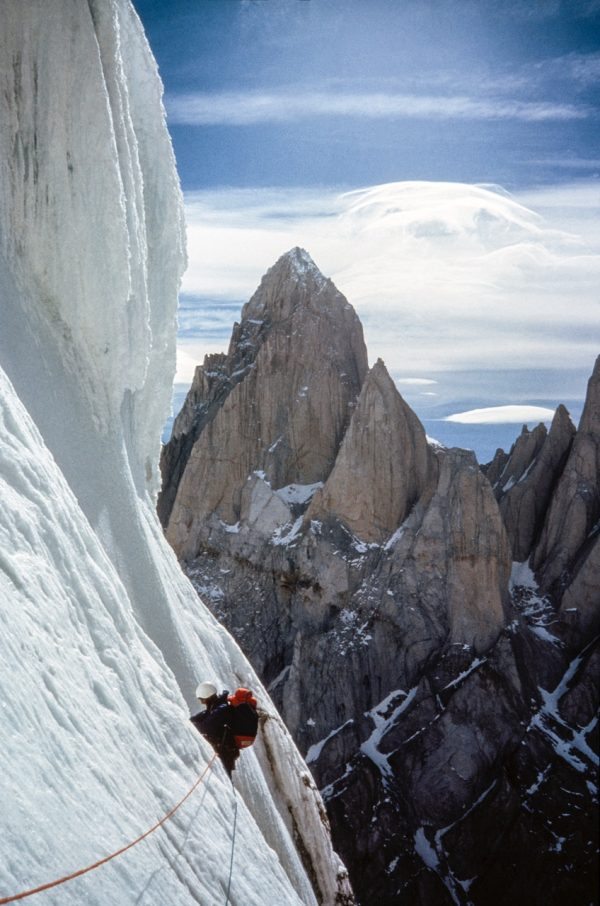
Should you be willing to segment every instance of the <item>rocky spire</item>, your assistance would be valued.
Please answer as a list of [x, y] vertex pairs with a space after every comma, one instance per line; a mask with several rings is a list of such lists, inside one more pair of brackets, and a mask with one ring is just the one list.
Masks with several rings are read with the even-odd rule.
[[[367, 357], [361, 325], [352, 307], [330, 281], [323, 276], [307, 253], [296, 247], [281, 257], [263, 278], [257, 291], [243, 309], [241, 323], [235, 326], [227, 357], [221, 363], [220, 394], [207, 418], [210, 400], [204, 397], [198, 407], [197, 436], [179, 484], [166, 535], [180, 556], [193, 556], [204, 521], [213, 513], [226, 524], [235, 524], [239, 519], [243, 486], [256, 471], [275, 489], [293, 484], [312, 485], [327, 480], [367, 370]], [[196, 386], [205, 378], [198, 376]]]
[[[512, 446], [508, 455], [504, 454], [504, 461], [502, 462], [503, 451], [499, 450], [486, 473], [495, 492], [495, 496], [499, 499], [518, 482], [522, 479], [537, 457], [547, 437], [547, 430], [544, 424], [540, 423], [533, 431], [529, 431], [527, 425], [523, 425], [520, 435]], [[494, 475], [494, 463], [502, 463], [502, 468]]]
[[366, 377], [357, 406], [341, 446], [334, 468], [323, 489], [316, 494], [306, 518], [336, 517], [364, 542], [384, 542], [406, 517], [411, 507], [423, 492], [433, 469], [434, 461], [422, 426], [417, 417], [400, 395], [383, 362], [380, 358]]
[[542, 423], [530, 433], [524, 425], [522, 433], [513, 446], [501, 472], [493, 486], [510, 540], [513, 559], [519, 562], [527, 560], [539, 535], [552, 492], [561, 473], [576, 430], [565, 407], [561, 405], [557, 409], [548, 433]]

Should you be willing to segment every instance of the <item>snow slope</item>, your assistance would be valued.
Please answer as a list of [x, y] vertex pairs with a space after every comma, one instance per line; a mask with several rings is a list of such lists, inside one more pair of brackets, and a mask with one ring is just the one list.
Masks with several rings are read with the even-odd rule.
[[[234, 642], [199, 603], [162, 536], [154, 511], [160, 431], [167, 413], [175, 364], [175, 320], [178, 283], [185, 263], [181, 198], [161, 103], [161, 84], [137, 16], [126, 0], [4, 0], [0, 50], [0, 388], [0, 802], [0, 898], [77, 869], [115, 850], [147, 829], [181, 798], [207, 763], [212, 752], [187, 721], [197, 678], [212, 677], [222, 686], [260, 684]], [[321, 801], [290, 738], [261, 689], [265, 709], [260, 744], [243, 755], [236, 779], [240, 802], [230, 904], [316, 904], [314, 885], [325, 904], [349, 894], [344, 870], [331, 849]], [[233, 794], [221, 765], [216, 765], [203, 785], [165, 827], [112, 863], [34, 900], [54, 904], [224, 904], [231, 851]]]

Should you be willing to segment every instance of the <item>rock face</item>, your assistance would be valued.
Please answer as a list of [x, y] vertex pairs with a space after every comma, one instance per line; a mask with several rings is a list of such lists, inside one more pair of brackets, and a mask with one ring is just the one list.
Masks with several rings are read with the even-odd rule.
[[158, 502], [158, 514], [163, 526], [167, 523], [172, 510], [177, 490], [194, 444], [203, 428], [215, 415], [227, 394], [236, 381], [230, 377], [227, 370], [228, 360], [224, 354], [213, 354], [205, 357], [204, 365], [196, 368], [193, 382], [182, 409], [175, 420], [170, 441], [163, 449], [160, 464], [162, 479], [162, 486]]
[[[548, 511], [541, 537], [533, 554], [533, 567], [540, 575], [542, 587], [560, 597], [575, 578], [596, 546], [595, 540], [598, 536], [600, 515], [600, 360], [599, 356], [588, 385], [588, 390], [580, 425]], [[600, 607], [600, 573], [598, 577], [596, 604]]]
[[[244, 311], [226, 356], [218, 360], [221, 377], [210, 378], [211, 363], [198, 370], [172, 449], [186, 437], [190, 450], [166, 532], [203, 599], [232, 631], [266, 683], [317, 781], [327, 805], [335, 843], [349, 868], [361, 904], [496, 904], [500, 884], [515, 902], [587, 902], [592, 898], [595, 832], [590, 792], [596, 755], [592, 748], [594, 648], [564, 625], [525, 564], [511, 574], [511, 547], [526, 559], [540, 537], [571, 448], [573, 432], [566, 410], [560, 408], [550, 431], [525, 431], [509, 455], [500, 452], [485, 476], [471, 452], [429, 446], [419, 421], [401, 397], [381, 360], [368, 372], [360, 327], [352, 309], [301, 251], [293, 250], [273, 267]], [[597, 544], [576, 573], [582, 590], [594, 587]], [[570, 800], [573, 792], [584, 804], [584, 818]], [[206, 382], [211, 378], [223, 389], [220, 398]], [[586, 721], [570, 732], [570, 721]], [[235, 367], [247, 355], [245, 370]]]
[[[525, 427], [508, 455], [499, 450], [486, 473], [497, 497], [511, 543], [513, 559], [521, 563], [528, 558], [541, 530], [552, 492], [562, 471], [576, 431], [565, 407], [561, 405], [557, 408], [549, 434], [542, 423], [530, 433]], [[501, 461], [502, 467], [497, 469]]]

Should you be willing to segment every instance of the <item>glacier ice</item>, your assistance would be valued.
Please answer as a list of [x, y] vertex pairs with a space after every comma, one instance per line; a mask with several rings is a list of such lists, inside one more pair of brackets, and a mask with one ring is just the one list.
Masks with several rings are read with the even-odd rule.
[[[177, 289], [185, 261], [181, 196], [162, 108], [160, 81], [139, 20], [128, 0], [4, 0], [0, 50], [0, 352], [0, 687], [1, 769], [0, 898], [77, 869], [117, 849], [147, 829], [181, 798], [207, 763], [212, 751], [187, 722], [196, 679], [209, 676], [225, 687], [242, 683], [257, 688], [264, 708], [260, 741], [242, 757], [236, 781], [240, 802], [231, 904], [316, 904], [310, 873], [325, 904], [348, 892], [345, 870], [331, 849], [321, 801], [288, 734], [239, 648], [201, 605], [164, 540], [154, 510], [161, 428], [167, 415], [174, 372]], [[219, 763], [199, 790], [164, 828], [109, 865], [44, 895], [46, 904], [224, 903], [231, 849], [232, 787]], [[297, 837], [304, 848], [304, 864], [296, 848]]]

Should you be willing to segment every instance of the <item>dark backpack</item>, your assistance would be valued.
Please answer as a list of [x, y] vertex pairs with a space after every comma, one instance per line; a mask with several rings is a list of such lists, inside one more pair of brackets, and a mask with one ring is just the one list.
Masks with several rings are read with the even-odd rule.
[[246, 688], [240, 687], [227, 699], [231, 708], [229, 720], [230, 731], [238, 748], [245, 748], [252, 745], [256, 737], [258, 726], [257, 701], [252, 692]]

